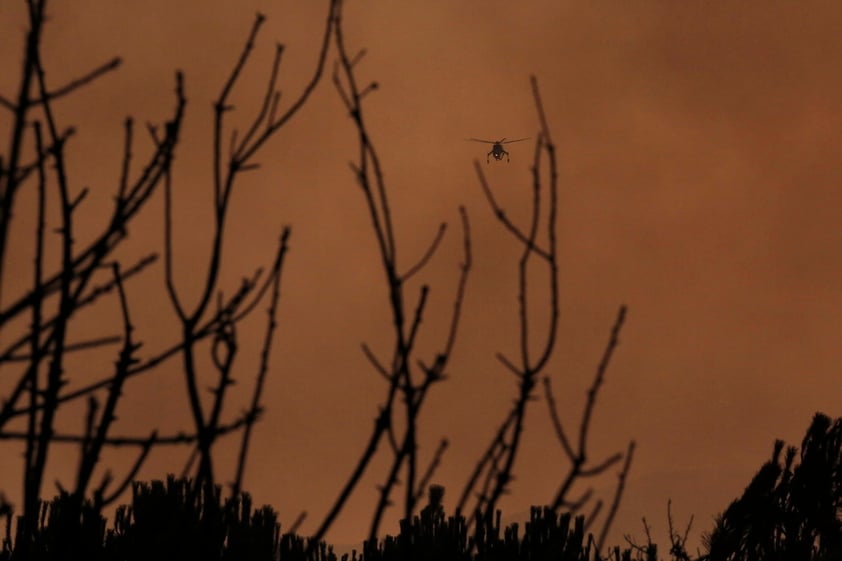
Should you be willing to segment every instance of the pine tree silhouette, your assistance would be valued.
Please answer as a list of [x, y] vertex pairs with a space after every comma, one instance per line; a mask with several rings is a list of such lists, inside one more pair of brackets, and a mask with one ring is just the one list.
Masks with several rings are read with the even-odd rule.
[[785, 442], [779, 440], [775, 442], [771, 459], [762, 466], [745, 490], [717, 519], [714, 530], [706, 537], [710, 561], [825, 561], [842, 559], [842, 522], [839, 517], [842, 512], [842, 418], [833, 421], [824, 414], [817, 413], [802, 442], [799, 463], [793, 467], [798, 450], [794, 447], [788, 448], [783, 463], [781, 457]]

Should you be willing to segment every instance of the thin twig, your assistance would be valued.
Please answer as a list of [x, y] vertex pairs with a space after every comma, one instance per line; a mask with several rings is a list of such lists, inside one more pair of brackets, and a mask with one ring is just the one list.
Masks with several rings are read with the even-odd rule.
[[[151, 444], [168, 446], [194, 444], [200, 439], [200, 435], [180, 432], [175, 434], [166, 436], [155, 436]], [[144, 438], [125, 436], [109, 436], [103, 440], [103, 445], [113, 447], [144, 447], [150, 441], [150, 437]], [[223, 436], [236, 432], [250, 422], [254, 422], [252, 414], [245, 414], [232, 422], [220, 425], [216, 430], [216, 437]], [[52, 442], [68, 444], [78, 444], [84, 441], [85, 435], [76, 435], [53, 432], [50, 436]], [[19, 431], [2, 431], [0, 435], [0, 440], [23, 440], [27, 438], [27, 433]], [[42, 437], [40, 433], [35, 437]]]
[[100, 459], [100, 454], [106, 440], [110, 428], [116, 417], [115, 413], [127, 375], [129, 368], [135, 360], [134, 354], [141, 345], [134, 342], [133, 335], [134, 328], [131, 322], [128, 302], [121, 276], [119, 264], [115, 262], [111, 265], [119, 297], [121, 316], [123, 321], [124, 343], [115, 366], [115, 372], [112, 385], [109, 390], [99, 425], [93, 438], [84, 449], [77, 476], [76, 497], [81, 500], [84, 496], [94, 470]]
[[436, 470], [440, 464], [442, 456], [447, 449], [449, 444], [448, 440], [445, 438], [440, 441], [439, 445], [427, 469], [419, 481], [414, 499], [416, 503], [420, 501], [424, 494], [426, 489]]
[[557, 409], [555, 400], [552, 393], [551, 380], [548, 376], [543, 379], [545, 392], [545, 397], [553, 426], [556, 434], [567, 456], [571, 458], [575, 457], [575, 454], [563, 428]]
[[[274, 332], [277, 326], [277, 311], [280, 294], [281, 277], [285, 255], [288, 249], [288, 241], [290, 234], [290, 228], [288, 227], [283, 230], [272, 275], [274, 277], [272, 294], [268, 311], [267, 310], [268, 320], [262, 349], [258, 374], [250, 408], [251, 413], [255, 417], [260, 408], [260, 402], [265, 381], [268, 371], [270, 354]], [[253, 422], [248, 422], [245, 427], [238, 457], [237, 469], [231, 495], [236, 496], [241, 492], [245, 469], [246, 456], [249, 448]]]
[[[475, 160], [474, 163], [475, 170], [481, 187], [496, 217], [518, 240], [527, 245], [530, 243], [528, 236], [523, 233], [508, 217], [504, 210], [498, 204], [491, 190], [479, 160]], [[551, 257], [547, 250], [537, 246], [533, 241], [533, 251], [543, 258], [548, 260]]]
[[187, 321], [187, 316], [181, 303], [174, 283], [173, 274], [173, 255], [174, 251], [172, 233], [172, 199], [171, 172], [167, 171], [164, 175], [164, 256], [165, 284], [170, 301], [178, 317], [183, 323]]
[[387, 381], [391, 381], [391, 376], [384, 366], [382, 365], [368, 345], [362, 342], [361, 348], [366, 357], [371, 363], [374, 367], [377, 372]]
[[286, 124], [301, 108], [315, 89], [322, 75], [333, 30], [338, 24], [341, 0], [330, 0], [324, 34], [321, 43], [321, 48], [313, 74], [301, 94], [282, 115], [267, 125], [266, 129], [247, 150], [241, 152], [239, 160], [244, 164], [257, 152], [264, 142], [270, 138], [275, 132]]
[[635, 442], [631, 441], [626, 452], [624, 465], [618, 477], [618, 485], [610, 508], [598, 540], [597, 545], [598, 550], [602, 550], [608, 533], [613, 522], [619, 507], [625, 487], [627, 476], [630, 470], [635, 448]]
[[609, 340], [598, 367], [596, 376], [592, 385], [588, 392], [587, 400], [580, 428], [580, 452], [584, 457], [586, 438], [597, 395], [604, 381], [604, 376], [611, 358], [615, 349], [619, 342], [619, 334], [622, 328], [626, 314], [626, 306], [621, 306], [611, 332]]
[[445, 223], [441, 223], [434, 239], [424, 254], [415, 265], [410, 268], [407, 272], [400, 276], [400, 281], [405, 282], [423, 268], [431, 258], [440, 244], [446, 230], [447, 224]]
[[103, 483], [98, 490], [98, 496], [101, 497], [100, 501], [102, 506], [106, 506], [116, 501], [118, 497], [122, 495], [129, 486], [133, 482], [151, 450], [153, 445], [157, 443], [157, 431], [153, 431], [148, 439], [141, 447], [141, 451], [132, 467], [128, 472], [123, 481], [111, 494], [104, 496], [104, 492], [108, 482], [110, 482], [110, 478]]
[[73, 80], [66, 85], [44, 94], [39, 98], [34, 99], [29, 102], [33, 105], [43, 104], [47, 101], [51, 102], [69, 94], [82, 87], [92, 82], [106, 73], [114, 71], [121, 65], [122, 61], [120, 57], [116, 57], [105, 63], [79, 78]]

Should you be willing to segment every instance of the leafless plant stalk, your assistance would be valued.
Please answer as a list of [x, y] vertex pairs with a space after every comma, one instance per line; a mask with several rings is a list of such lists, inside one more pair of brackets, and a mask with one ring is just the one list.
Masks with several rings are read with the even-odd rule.
[[[533, 400], [533, 392], [537, 378], [545, 368], [554, 350], [559, 317], [559, 274], [557, 241], [556, 237], [558, 184], [555, 149], [544, 114], [536, 80], [532, 78], [535, 105], [539, 115], [540, 127], [532, 165], [532, 201], [529, 221], [525, 227], [516, 226], [497, 202], [478, 160], [474, 162], [479, 182], [494, 215], [523, 247], [517, 266], [518, 278], [518, 320], [519, 356], [517, 362], [499, 353], [497, 357], [504, 366], [515, 374], [519, 388], [513, 407], [501, 425], [462, 493], [459, 508], [463, 508], [469, 498], [477, 491], [476, 486], [483, 472], [489, 489], [479, 492], [471, 509], [473, 524], [480, 517], [490, 520], [501, 496], [509, 490], [529, 403]], [[535, 305], [531, 303], [530, 269], [535, 258], [544, 270], [549, 280], [545, 306], [549, 311], [549, 322], [545, 330], [536, 337], [532, 330], [534, 323], [531, 313]], [[546, 196], [546, 224], [543, 240], [539, 240], [543, 191]], [[542, 178], [543, 169], [542, 156], [547, 158], [546, 183]]]
[[[388, 385], [385, 398], [379, 408], [372, 433], [364, 450], [333, 505], [310, 541], [311, 548], [321, 540], [346, 503], [377, 452], [381, 440], [386, 437], [391, 447], [392, 459], [384, 481], [380, 486], [369, 534], [369, 538], [376, 538], [386, 508], [392, 504], [392, 491], [400, 483], [399, 474], [406, 473], [402, 481], [404, 486], [403, 517], [411, 518], [422, 489], [431, 476], [446, 447], [440, 446], [426, 472], [420, 476], [418, 466], [417, 427], [425, 399], [431, 386], [442, 380], [455, 344], [468, 275], [471, 265], [470, 231], [467, 212], [463, 207], [459, 209], [462, 224], [464, 256], [450, 318], [450, 327], [439, 350], [428, 360], [418, 358], [417, 337], [422, 325], [430, 290], [430, 286], [422, 285], [416, 298], [407, 295], [407, 281], [421, 272], [433, 257], [444, 236], [446, 225], [441, 224], [430, 245], [418, 260], [408, 268], [400, 267], [387, 187], [377, 150], [366, 126], [362, 104], [364, 98], [378, 87], [376, 81], [364, 86], [357, 79], [357, 67], [365, 51], [351, 56], [344, 41], [341, 10], [336, 10], [334, 36], [338, 57], [333, 74], [334, 85], [357, 130], [359, 150], [357, 162], [350, 164], [365, 201], [378, 249], [386, 284], [391, 313], [394, 338], [389, 361], [381, 360], [367, 343], [362, 346], [364, 354]], [[398, 397], [403, 407], [403, 422], [399, 431], [396, 421]]]
[[241, 492], [245, 469], [247, 454], [249, 448], [252, 429], [261, 411], [261, 399], [266, 378], [269, 368], [269, 361], [274, 333], [277, 325], [277, 310], [280, 297], [281, 275], [284, 259], [288, 248], [287, 244], [291, 229], [285, 228], [282, 234], [277, 257], [271, 274], [273, 278], [271, 299], [269, 308], [267, 312], [268, 321], [261, 353], [259, 369], [251, 404], [248, 413], [248, 420], [243, 431], [242, 440], [238, 457], [237, 469], [232, 487], [232, 495], [236, 496]]
[[[261, 147], [302, 107], [320, 79], [329, 44], [338, 0], [330, 1], [318, 63], [311, 79], [300, 95], [279, 118], [268, 110], [272, 101], [280, 96], [275, 90], [282, 49], [279, 45], [269, 74], [267, 92], [260, 110], [239, 145], [232, 149], [226, 161], [222, 158], [226, 132], [226, 117], [234, 108], [228, 101], [253, 50], [258, 33], [266, 17], [258, 13], [243, 49], [214, 105], [213, 162], [213, 189], [214, 219], [210, 257], [205, 273], [205, 281], [196, 304], [188, 311], [173, 281], [173, 260], [174, 250], [171, 229], [172, 214], [169, 175], [165, 182], [166, 201], [165, 216], [165, 254], [167, 290], [172, 307], [181, 324], [182, 343], [179, 347], [189, 403], [197, 436], [198, 465], [195, 476], [196, 485], [215, 482], [211, 449], [218, 434], [221, 413], [228, 387], [233, 383], [232, 370], [237, 347], [235, 310], [224, 304], [219, 293], [211, 354], [219, 379], [210, 407], [206, 407], [200, 395], [199, 381], [202, 377], [196, 355], [202, 334], [200, 326], [218, 286], [223, 260], [222, 252], [231, 199], [240, 174], [256, 167], [250, 161]], [[282, 255], [286, 247], [288, 235], [283, 237], [278, 252]], [[273, 272], [265, 286], [271, 285], [279, 273]], [[235, 146], [236, 128], [232, 133], [232, 146]], [[275, 324], [271, 323], [266, 329], [273, 333]], [[258, 374], [259, 383], [262, 388], [262, 375]]]
[[[498, 202], [479, 162], [473, 162], [480, 186], [495, 217], [509, 234], [522, 244], [522, 254], [517, 264], [518, 282], [518, 320], [519, 357], [515, 360], [498, 352], [497, 359], [518, 379], [518, 392], [512, 407], [479, 460], [463, 491], [456, 511], [466, 511], [471, 515], [470, 524], [491, 524], [500, 497], [509, 491], [529, 403], [534, 399], [534, 387], [553, 354], [558, 333], [560, 300], [558, 246], [556, 236], [558, 197], [557, 157], [536, 78], [532, 76], [531, 81], [534, 102], [540, 125], [532, 165], [532, 195], [531, 214], [525, 227], [512, 221]], [[572, 464], [553, 501], [549, 503], [554, 511], [564, 508], [576, 512], [592, 497], [592, 489], [587, 489], [578, 500], [572, 501], [566, 498], [574, 483], [580, 479], [600, 475], [623, 458], [623, 454], [615, 454], [595, 464], [590, 464], [586, 449], [589, 438], [590, 421], [609, 361], [616, 346], [626, 311], [625, 307], [621, 307], [608, 344], [587, 397], [576, 443], [572, 443], [564, 430], [552, 394], [549, 377], [544, 375], [545, 393], [550, 415], [562, 448]], [[539, 296], [529, 280], [535, 276], [533, 262], [543, 270], [549, 280], [547, 292], [540, 297], [542, 307], [549, 310], [549, 321], [545, 328], [536, 334], [532, 313]], [[597, 544], [600, 548], [618, 508], [634, 447], [633, 441], [629, 446], [619, 484]], [[587, 519], [588, 528], [602, 510], [602, 502], [598, 500]], [[466, 505], [473, 497], [473, 505], [469, 510]], [[546, 226], [540, 224], [546, 214]]]

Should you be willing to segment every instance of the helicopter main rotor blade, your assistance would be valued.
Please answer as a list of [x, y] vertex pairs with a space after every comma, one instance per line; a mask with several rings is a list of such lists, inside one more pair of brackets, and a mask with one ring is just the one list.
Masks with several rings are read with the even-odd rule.
[[505, 144], [523, 141], [526, 140], [527, 140], [532, 137], [525, 137], [527, 138], [523, 138], [512, 140], [508, 140], [502, 139], [504, 140], [500, 141], [501, 144]]
[[479, 142], [484, 143], [496, 144], [498, 142], [486, 140], [474, 138], [467, 138], [469, 139], [464, 139], [466, 140]]

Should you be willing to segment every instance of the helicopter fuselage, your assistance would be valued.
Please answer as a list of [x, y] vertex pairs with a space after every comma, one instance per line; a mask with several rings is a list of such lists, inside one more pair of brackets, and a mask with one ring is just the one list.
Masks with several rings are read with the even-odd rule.
[[500, 140], [488, 140], [476, 138], [468, 138], [467, 140], [489, 144], [492, 144], [492, 148], [487, 155], [487, 163], [490, 163], [490, 159], [493, 157], [496, 161], [501, 161], [505, 155], [507, 163], [510, 161], [509, 154], [503, 147], [504, 144], [523, 141], [529, 138], [522, 138], [510, 140], [504, 138]]
[[509, 154], [503, 147], [501, 143], [495, 143], [490, 151], [487, 155], [487, 162], [490, 162], [491, 157], [498, 161], [502, 160], [503, 156], [506, 155], [507, 162], [510, 161]]
[[524, 140], [530, 140], [527, 138], [517, 138], [513, 140], [506, 140], [504, 137], [499, 140], [485, 140], [481, 138], [467, 138], [464, 140], [471, 140], [475, 142], [483, 142], [486, 144], [491, 144], [491, 149], [485, 157], [486, 163], [491, 163], [491, 159], [492, 157], [499, 162], [505, 155], [507, 163], [512, 161], [509, 158], [509, 154], [503, 146], [505, 144], [509, 144], [513, 142], [520, 142]]

